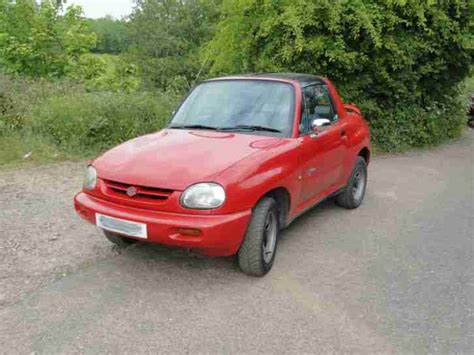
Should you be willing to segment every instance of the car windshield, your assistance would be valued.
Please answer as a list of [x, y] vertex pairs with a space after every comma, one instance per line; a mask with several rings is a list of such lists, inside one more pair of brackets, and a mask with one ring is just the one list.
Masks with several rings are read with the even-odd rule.
[[233, 131], [254, 132], [258, 134], [285, 136], [291, 136], [294, 110], [294, 91], [292, 85], [280, 82], [257, 80], [219, 80], [202, 83], [191, 92], [178, 110], [169, 126], [171, 128], [184, 128], [213, 129]]

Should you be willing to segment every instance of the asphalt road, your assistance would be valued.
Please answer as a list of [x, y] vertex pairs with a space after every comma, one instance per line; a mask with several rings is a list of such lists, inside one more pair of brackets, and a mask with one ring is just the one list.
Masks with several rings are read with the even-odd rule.
[[368, 191], [364, 204], [358, 210], [348, 211], [338, 208], [331, 200], [308, 212], [283, 233], [273, 271], [264, 278], [250, 278], [239, 272], [232, 258], [209, 259], [162, 247], [140, 244], [121, 252], [109, 245], [100, 232], [74, 215], [71, 196], [80, 184], [80, 164], [64, 163], [0, 172], [0, 353], [157, 353], [337, 353], [474, 353], [474, 253], [473, 249], [474, 193], [474, 130], [459, 141], [433, 150], [375, 157], [370, 167]]

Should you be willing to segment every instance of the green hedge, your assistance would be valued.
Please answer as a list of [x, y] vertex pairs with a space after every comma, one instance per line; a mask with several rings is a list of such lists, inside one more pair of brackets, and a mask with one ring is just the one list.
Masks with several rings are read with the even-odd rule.
[[381, 114], [381, 118], [372, 120], [370, 123], [372, 134], [372, 142], [375, 148], [379, 150], [390, 151], [403, 151], [415, 147], [433, 146], [442, 143], [447, 140], [457, 138], [462, 132], [467, 123], [465, 118], [466, 112], [464, 104], [456, 104], [449, 106], [439, 104], [429, 108], [422, 108], [413, 105], [401, 106], [385, 112]]

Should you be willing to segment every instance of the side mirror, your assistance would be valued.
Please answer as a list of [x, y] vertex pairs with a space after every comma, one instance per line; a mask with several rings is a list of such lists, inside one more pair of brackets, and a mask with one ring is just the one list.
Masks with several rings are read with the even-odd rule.
[[316, 134], [320, 132], [325, 129], [322, 127], [330, 126], [331, 123], [329, 119], [319, 118], [315, 119], [314, 119], [311, 124], [311, 128], [312, 132]]

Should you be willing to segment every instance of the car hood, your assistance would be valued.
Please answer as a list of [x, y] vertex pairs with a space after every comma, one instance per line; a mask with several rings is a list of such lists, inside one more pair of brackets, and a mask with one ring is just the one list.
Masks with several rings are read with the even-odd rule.
[[211, 181], [226, 169], [248, 156], [263, 149], [269, 149], [273, 146], [278, 145], [283, 139], [275, 137], [265, 137], [238, 133], [205, 131], [201, 130], [186, 130], [166, 129], [156, 133], [140, 137], [124, 143], [110, 150], [95, 160], [93, 164], [97, 169], [99, 178], [137, 185], [178, 190], [182, 190], [192, 184], [205, 181]]

